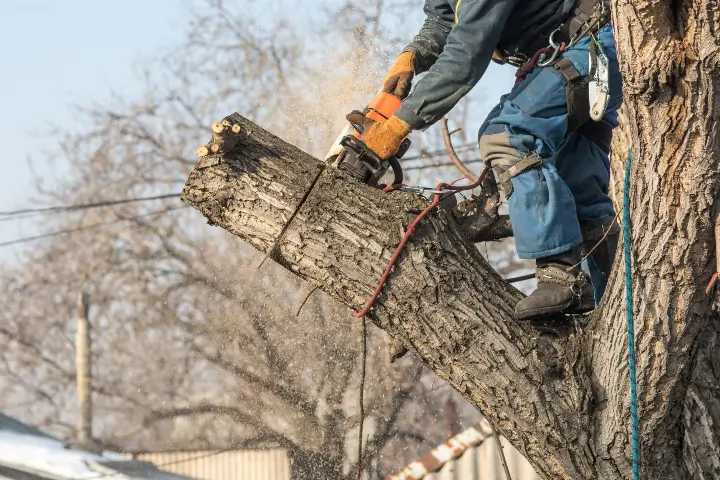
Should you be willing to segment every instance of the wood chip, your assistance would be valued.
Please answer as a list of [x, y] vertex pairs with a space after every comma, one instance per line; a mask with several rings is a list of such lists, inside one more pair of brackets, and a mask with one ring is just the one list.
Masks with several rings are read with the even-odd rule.
[[204, 157], [208, 155], [209, 153], [209, 149], [205, 145], [201, 146], [196, 150], [196, 156], [200, 157]]

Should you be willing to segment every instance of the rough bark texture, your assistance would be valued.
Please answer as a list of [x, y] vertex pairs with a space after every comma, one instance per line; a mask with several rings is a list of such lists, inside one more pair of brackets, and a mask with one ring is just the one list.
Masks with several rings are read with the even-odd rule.
[[[515, 445], [536, 461], [536, 468], [550, 478], [591, 478], [593, 473], [589, 431], [591, 408], [591, 386], [581, 352], [581, 339], [570, 324], [566, 336], [543, 336], [529, 326], [509, 320], [521, 293], [503, 282], [449, 215], [438, 208], [417, 229], [372, 312], [371, 320], [418, 355], [425, 363], [481, 409]], [[400, 192], [387, 194], [345, 178], [336, 170], [323, 170], [323, 164], [236, 115], [231, 119], [244, 127], [238, 151], [221, 157], [215, 156], [201, 158], [185, 186], [182, 199], [202, 211], [213, 223], [232, 232], [266, 253], [277, 243], [274, 259], [348, 306], [359, 310], [371, 295], [406, 227], [428, 203], [420, 197]], [[287, 222], [303, 199], [303, 203], [292, 223]]]
[[[720, 397], [718, 393], [720, 330], [703, 289], [715, 267], [711, 212], [718, 193], [718, 60], [718, 4], [700, 0], [684, 3], [618, 2], [614, 7], [623, 72], [627, 81], [625, 112], [631, 126], [634, 148], [630, 195], [634, 237], [635, 310], [644, 479], [717, 478], [720, 474]], [[511, 313], [521, 294], [495, 274], [450, 215], [439, 209], [430, 214], [416, 230], [369, 317], [485, 413], [489, 420], [525, 455], [544, 479], [631, 479], [629, 399], [623, 268], [615, 268], [602, 306], [583, 324], [570, 319], [554, 334], [542, 334], [532, 326], [514, 321]], [[234, 113], [230, 120], [242, 126], [238, 149], [226, 155], [204, 157], [198, 162], [183, 191], [183, 200], [201, 211], [210, 221], [240, 237], [349, 307], [360, 309], [368, 299], [405, 229], [427, 202], [406, 192], [387, 194], [356, 183]]]
[[[632, 133], [633, 159], [630, 193], [634, 234], [634, 266], [639, 392], [644, 475], [648, 478], [720, 478], [720, 452], [718, 448], [718, 385], [717, 319], [708, 312], [710, 301], [703, 290], [715, 268], [712, 210], [718, 196], [718, 164], [720, 144], [717, 128], [720, 111], [720, 76], [720, 8], [715, 0], [666, 2], [620, 0], [612, 4], [625, 90], [624, 111]], [[622, 338], [612, 334], [624, 320], [622, 308], [612, 308], [622, 304], [622, 280], [615, 275], [602, 313], [593, 327], [592, 367], [597, 384], [607, 390], [595, 432], [597, 450], [608, 459], [628, 456], [628, 408], [626, 350]], [[606, 469], [615, 462], [605, 461]]]

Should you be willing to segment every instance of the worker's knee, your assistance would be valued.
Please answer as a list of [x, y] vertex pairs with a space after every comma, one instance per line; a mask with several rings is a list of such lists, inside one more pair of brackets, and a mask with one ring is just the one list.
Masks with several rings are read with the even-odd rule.
[[506, 131], [495, 133], [485, 133], [480, 138], [480, 149], [483, 160], [486, 165], [492, 166], [495, 171], [496, 177], [507, 198], [512, 194], [513, 190], [511, 179], [531, 169], [539, 167], [542, 163], [542, 159], [536, 154], [523, 155], [512, 145], [509, 133]]
[[512, 145], [508, 131], [503, 131], [496, 133], [485, 133], [480, 138], [480, 149], [483, 160], [486, 164], [490, 164], [494, 168], [501, 168], [506, 170], [518, 163], [523, 157]]

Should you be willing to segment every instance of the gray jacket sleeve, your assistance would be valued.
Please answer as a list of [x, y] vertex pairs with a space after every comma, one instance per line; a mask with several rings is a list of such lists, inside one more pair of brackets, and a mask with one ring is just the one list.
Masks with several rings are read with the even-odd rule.
[[[396, 115], [415, 129], [425, 129], [440, 119], [456, 105], [459, 100], [471, 90], [484, 74], [510, 14], [518, 0], [462, 0], [456, 4], [456, 10], [454, 16], [448, 0], [426, 0], [425, 10], [428, 16], [421, 31], [406, 49], [416, 54], [420, 64], [418, 70], [427, 67], [427, 74], [418, 81], [412, 94], [406, 98]], [[451, 30], [446, 34], [448, 25]], [[458, 23], [451, 23], [450, 18]]]
[[426, 15], [426, 19], [419, 33], [416, 35], [411, 44], [406, 47], [404, 51], [412, 52], [415, 56], [415, 74], [427, 71], [437, 60], [444, 48], [455, 21], [455, 15], [450, 5], [447, 0], [440, 1], [426, 0], [424, 11]]

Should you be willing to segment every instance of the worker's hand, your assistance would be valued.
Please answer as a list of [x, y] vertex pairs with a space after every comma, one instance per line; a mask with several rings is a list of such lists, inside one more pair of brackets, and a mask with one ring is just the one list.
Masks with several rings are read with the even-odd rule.
[[410, 92], [415, 71], [415, 61], [414, 54], [410, 52], [403, 52], [396, 61], [385, 78], [383, 84], [383, 92], [394, 94], [403, 100]]
[[387, 121], [374, 123], [361, 135], [360, 139], [365, 143], [367, 147], [384, 160], [397, 153], [403, 140], [410, 134], [411, 130], [409, 126], [401, 119], [393, 115]]

